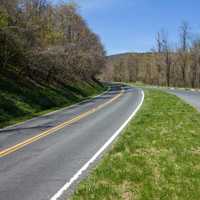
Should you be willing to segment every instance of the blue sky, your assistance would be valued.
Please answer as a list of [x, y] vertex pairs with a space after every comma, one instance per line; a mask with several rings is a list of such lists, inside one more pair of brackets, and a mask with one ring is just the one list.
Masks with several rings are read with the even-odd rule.
[[81, 14], [86, 20], [91, 29], [99, 35], [106, 49], [108, 54], [113, 54], [132, 51], [137, 52], [143, 52], [148, 51], [153, 48], [155, 40], [155, 34], [163, 28], [167, 31], [169, 39], [170, 39], [174, 45], [178, 36], [178, 30], [182, 21], [186, 21], [190, 24], [191, 30], [196, 33], [200, 33], [200, 0], [74, 0], [79, 4]]

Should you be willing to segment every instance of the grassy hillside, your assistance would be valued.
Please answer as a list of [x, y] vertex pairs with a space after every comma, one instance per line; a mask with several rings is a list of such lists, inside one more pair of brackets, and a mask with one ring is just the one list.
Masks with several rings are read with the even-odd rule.
[[175, 96], [155, 90], [145, 90], [145, 100], [142, 108], [134, 120], [130, 124], [108, 154], [104, 158], [89, 177], [84, 181], [80, 185], [72, 198], [74, 200], [112, 200], [110, 199], [120, 200], [124, 199], [129, 200], [147, 200], [151, 199], [174, 200], [198, 200], [200, 195], [200, 150], [199, 146], [200, 140], [200, 114], [191, 106], [183, 102]]
[[12, 72], [10, 72], [5, 75], [0, 75], [0, 127], [3, 127], [30, 118], [55, 109], [70, 105], [77, 102], [87, 98], [88, 97], [94, 95], [103, 91], [104, 87], [98, 83], [94, 81], [87, 82], [81, 81], [74, 84], [49, 86], [36, 83], [32, 80], [24, 79], [19, 79], [18, 75]]

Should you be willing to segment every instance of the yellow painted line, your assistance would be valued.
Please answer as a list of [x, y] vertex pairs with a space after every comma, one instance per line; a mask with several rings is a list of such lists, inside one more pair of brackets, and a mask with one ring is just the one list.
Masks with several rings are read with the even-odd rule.
[[43, 138], [48, 136], [49, 135], [54, 133], [59, 130], [76, 122], [79, 121], [84, 118], [99, 110], [103, 108], [109, 104], [116, 100], [121, 96], [122, 96], [123, 92], [123, 91], [108, 101], [103, 104], [100, 105], [95, 108], [92, 109], [77, 116], [73, 118], [72, 119], [62, 123], [61, 124], [54, 127], [39, 134], [35, 136], [25, 140], [15, 145], [5, 149], [1, 151], [0, 152], [0, 158], [4, 157], [23, 148], [24, 147], [37, 141]]

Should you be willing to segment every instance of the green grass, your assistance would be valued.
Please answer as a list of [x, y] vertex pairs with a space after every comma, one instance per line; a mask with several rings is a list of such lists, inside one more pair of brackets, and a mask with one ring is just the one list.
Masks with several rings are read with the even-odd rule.
[[134, 120], [130, 124], [123, 134], [113, 145], [112, 149], [105, 156], [91, 174], [84, 180], [80, 184], [72, 197], [73, 200], [121, 200], [119, 199], [132, 200], [200, 200], [200, 114], [192, 107], [183, 102], [173, 95], [168, 94], [155, 90], [145, 89], [145, 101], [141, 109]]
[[79, 83], [62, 86], [57, 87], [34, 84], [28, 81], [20, 82], [16, 80], [15, 74], [11, 74], [14, 77], [0, 76], [0, 128], [10, 125], [44, 114], [49, 112], [78, 102], [100, 93], [106, 89], [96, 82], [92, 81], [90, 83], [86, 82], [79, 82]]

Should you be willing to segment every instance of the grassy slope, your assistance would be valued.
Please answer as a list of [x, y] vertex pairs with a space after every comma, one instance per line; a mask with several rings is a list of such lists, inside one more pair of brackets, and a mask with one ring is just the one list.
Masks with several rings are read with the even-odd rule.
[[130, 124], [124, 133], [114, 145], [112, 149], [87, 179], [82, 182], [72, 198], [74, 200], [78, 200], [82, 199], [86, 200], [95, 199], [95, 200], [112, 199], [119, 200], [117, 199], [151, 200], [149, 199], [158, 200], [190, 200], [199, 200], [200, 192], [200, 113], [190, 106], [184, 103], [175, 96], [154, 90], [145, 90], [146, 95], [144, 104], [138, 115]]
[[90, 96], [95, 95], [103, 91], [105, 89], [98, 84], [94, 82], [88, 83], [84, 82], [74, 85], [68, 85], [61, 88], [43, 86], [34, 84], [30, 82], [23, 83], [19, 83], [19, 81], [16, 81], [16, 77], [13, 73], [11, 77], [4, 76], [0, 76], [0, 127], [3, 127], [9, 125], [31, 118], [65, 106], [67, 106], [80, 101], [89, 97]]

